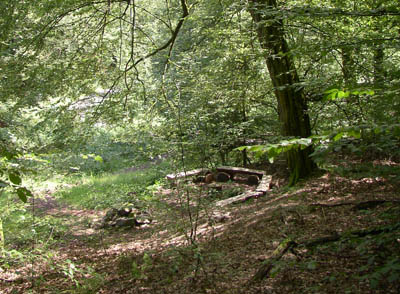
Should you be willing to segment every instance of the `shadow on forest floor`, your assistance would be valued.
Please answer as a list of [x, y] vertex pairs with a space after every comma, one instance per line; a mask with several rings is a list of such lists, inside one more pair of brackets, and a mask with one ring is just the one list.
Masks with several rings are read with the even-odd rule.
[[[0, 273], [1, 291], [6, 294], [17, 293], [399, 293], [399, 279], [400, 235], [398, 231], [379, 235], [377, 241], [369, 236], [359, 238], [345, 234], [352, 231], [396, 225], [400, 220], [399, 199], [400, 183], [397, 172], [399, 165], [391, 165], [392, 169], [383, 174], [386, 164], [376, 162], [366, 166], [374, 166], [377, 172], [360, 165], [338, 167], [339, 173], [328, 172], [305, 181], [292, 188], [276, 188], [264, 197], [241, 204], [218, 209], [209, 201], [192, 201], [194, 205], [187, 206], [185, 195], [177, 193], [176, 189], [166, 187], [158, 191], [159, 199], [151, 208], [155, 221], [152, 225], [141, 228], [96, 230], [87, 226], [90, 220], [104, 215], [104, 211], [80, 210], [59, 203], [50, 196], [38, 203], [41, 215], [49, 214], [62, 217], [70, 216], [69, 229], [41, 255], [37, 254], [32, 264], [27, 264], [19, 268], [10, 268]], [[257, 271], [274, 252], [282, 241], [289, 238], [297, 243], [336, 234], [346, 235], [340, 241], [323, 244], [312, 249], [299, 246], [295, 251], [286, 253], [276, 262], [270, 275], [256, 283], [249, 282]], [[378, 200], [386, 200], [374, 206], [359, 209], [354, 205]], [[217, 220], [212, 217], [217, 214], [228, 216]], [[386, 272], [379, 271], [386, 266]]]

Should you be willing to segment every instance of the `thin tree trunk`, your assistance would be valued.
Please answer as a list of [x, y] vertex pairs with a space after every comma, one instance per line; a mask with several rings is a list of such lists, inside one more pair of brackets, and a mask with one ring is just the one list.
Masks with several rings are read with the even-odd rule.
[[[281, 132], [283, 136], [288, 136], [300, 138], [310, 137], [311, 133], [311, 129], [309, 117], [307, 111], [307, 105], [303, 90], [299, 85], [299, 78], [294, 63], [293, 58], [290, 54], [284, 34], [284, 28], [282, 20], [276, 18], [272, 12], [277, 8], [276, 0], [249, 0], [249, 11], [256, 26], [259, 41], [262, 47], [266, 52], [266, 62], [275, 91], [279, 110], [279, 118], [282, 125]], [[301, 178], [308, 176], [317, 167], [310, 157], [310, 155], [313, 151], [311, 146], [303, 150], [297, 149], [288, 152], [287, 157], [288, 164], [291, 174], [290, 184], [294, 184]]]
[[0, 258], [3, 254], [3, 251], [5, 247], [4, 235], [3, 228], [2, 220], [0, 217]]
[[342, 69], [345, 86], [349, 89], [351, 89], [354, 85], [356, 81], [355, 67], [354, 56], [354, 48], [344, 47], [342, 49], [341, 47], [342, 63]]
[[374, 52], [374, 83], [379, 86], [383, 86], [384, 82], [385, 74], [385, 72], [383, 64], [385, 55], [384, 52], [382, 45], [375, 45], [377, 46]]

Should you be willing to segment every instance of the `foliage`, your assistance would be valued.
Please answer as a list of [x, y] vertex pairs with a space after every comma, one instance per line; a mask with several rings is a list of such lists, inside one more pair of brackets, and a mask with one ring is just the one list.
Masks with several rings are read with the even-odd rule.
[[21, 172], [24, 170], [16, 160], [19, 156], [19, 153], [11, 149], [9, 149], [7, 145], [0, 143], [0, 197], [4, 190], [10, 190], [17, 194], [20, 199], [24, 202], [27, 202], [27, 198], [33, 195], [27, 188], [22, 185]]
[[104, 174], [100, 176], [87, 177], [82, 179], [77, 186], [71, 188], [57, 193], [58, 196], [70, 205], [90, 209], [106, 209], [112, 207], [120, 207], [126, 205], [148, 205], [145, 203], [153, 200], [152, 186], [156, 184], [160, 178], [166, 174], [169, 168], [167, 163], [156, 167], [147, 169], [140, 171], [118, 174]]
[[323, 135], [314, 135], [309, 138], [305, 138], [284, 140], [276, 144], [261, 145], [243, 146], [235, 148], [240, 151], [247, 150], [253, 153], [256, 158], [261, 158], [266, 155], [270, 162], [272, 163], [276, 157], [283, 153], [293, 149], [303, 149], [314, 144], [315, 150], [312, 155], [317, 162], [323, 162], [330, 153], [347, 150], [351, 153], [358, 155], [374, 152], [376, 157], [380, 154], [386, 157], [398, 158], [400, 154], [398, 149], [400, 142], [400, 125], [396, 124], [390, 125], [383, 125], [365, 124], [363, 125], [353, 126], [341, 128]]
[[[6, 262], [23, 258], [19, 254], [32, 240], [46, 249], [57, 237], [62, 238], [69, 219], [34, 218], [29, 210], [30, 205], [13, 201], [13, 192], [25, 203], [34, 195], [43, 196], [42, 188], [50, 182], [67, 183], [75, 186], [61, 188], [53, 195], [75, 207], [99, 209], [140, 203], [146, 205], [155, 199], [153, 192], [162, 182], [161, 178], [171, 168], [168, 162], [152, 168], [150, 162], [158, 162], [160, 158], [171, 160], [177, 169], [224, 164], [240, 165], [257, 164], [267, 158], [272, 162], [280, 156], [314, 147], [312, 159], [324, 168], [333, 154], [368, 160], [377, 158], [398, 161], [400, 157], [400, 90], [399, 18], [397, 1], [336, 1], [332, 0], [246, 1], [217, 0], [203, 1], [51, 1], [19, 1], [3, 0], [0, 6], [0, 72], [0, 234], [4, 231]], [[307, 138], [280, 136], [285, 125], [277, 119], [287, 105], [276, 100], [275, 94], [288, 89], [304, 94], [304, 114], [310, 116], [313, 135]], [[394, 283], [399, 279], [398, 259], [393, 253], [387, 256], [368, 255], [371, 248], [392, 246], [387, 235], [360, 242], [359, 251], [367, 255], [370, 268], [360, 270], [360, 277], [377, 286], [387, 275]], [[272, 51], [257, 41], [260, 26], [272, 27], [277, 24], [282, 27], [279, 32], [286, 43], [284, 50]], [[376, 167], [370, 162], [353, 171], [351, 167], [336, 170], [348, 177], [371, 175], [371, 166], [381, 176], [390, 177], [394, 182], [399, 179], [399, 170], [393, 167]], [[293, 63], [293, 68], [279, 76], [290, 76], [296, 82], [277, 86], [273, 70], [269, 76], [265, 58], [271, 58], [281, 66], [286, 59]], [[76, 275], [95, 274], [70, 260], [59, 267], [75, 285], [76, 291], [86, 291]], [[130, 264], [132, 278], [144, 277], [152, 262], [151, 258], [144, 262]], [[258, 10], [267, 21], [255, 22], [250, 13], [251, 3], [276, 3], [278, 7], [258, 6]], [[193, 195], [199, 191], [184, 191], [182, 203]], [[306, 263], [305, 268], [311, 270], [320, 265], [313, 260]], [[228, 190], [217, 197], [230, 197], [240, 191]], [[94, 275], [94, 288], [87, 291], [97, 291], [97, 282], [102, 283], [101, 278]], [[189, 213], [199, 213], [200, 209], [181, 206]], [[197, 222], [192, 220], [191, 230], [196, 232]], [[119, 173], [125, 168], [131, 168], [132, 173]], [[134, 170], [141, 167], [151, 167], [144, 171]]]

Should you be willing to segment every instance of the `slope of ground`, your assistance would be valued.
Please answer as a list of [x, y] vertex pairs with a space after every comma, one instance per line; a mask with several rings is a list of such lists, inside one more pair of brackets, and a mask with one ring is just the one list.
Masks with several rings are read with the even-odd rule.
[[[95, 230], [87, 226], [90, 218], [101, 217], [104, 211], [79, 210], [47, 200], [53, 205], [42, 205], [42, 215], [51, 213], [58, 216], [73, 215], [69, 222], [69, 229], [60, 238], [40, 254], [40, 244], [35, 244], [37, 253], [32, 261], [7, 268], [0, 272], [0, 293], [240, 293], [399, 293], [400, 277], [400, 193], [399, 176], [394, 163], [377, 162], [366, 167], [350, 168], [345, 176], [334, 173], [323, 173], [292, 188], [273, 189], [267, 196], [242, 204], [218, 209], [199, 192], [190, 194], [184, 189], [178, 192], [175, 188], [165, 187], [157, 192], [159, 198], [150, 208], [156, 221], [150, 226], [124, 230]], [[252, 279], [283, 241], [291, 239], [297, 245], [277, 259], [268, 275], [257, 281]], [[322, 241], [315, 246], [303, 246], [312, 240]], [[364, 236], [351, 234], [351, 232], [363, 232]], [[391, 163], [391, 169], [385, 169]]]

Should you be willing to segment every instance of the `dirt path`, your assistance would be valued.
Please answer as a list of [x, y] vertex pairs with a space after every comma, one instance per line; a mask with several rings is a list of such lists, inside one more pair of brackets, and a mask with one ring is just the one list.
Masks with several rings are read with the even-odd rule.
[[[396, 283], [383, 284], [380, 289], [371, 289], [368, 282], [357, 280], [360, 267], [366, 264], [370, 255], [360, 254], [350, 243], [338, 244], [346, 247], [328, 246], [311, 252], [302, 249], [298, 256], [290, 252], [282, 258], [275, 276], [265, 279], [256, 285], [244, 286], [265, 261], [288, 236], [296, 241], [318, 238], [337, 232], [345, 232], [391, 224], [399, 219], [384, 218], [399, 209], [396, 205], [382, 205], [366, 210], [359, 210], [350, 205], [326, 207], [312, 206], [316, 203], [329, 204], [385, 199], [399, 200], [400, 183], [380, 177], [347, 178], [327, 173], [306, 182], [294, 190], [272, 191], [269, 195], [250, 202], [225, 208], [224, 212], [230, 212], [230, 217], [222, 222], [211, 224], [207, 222], [208, 210], [204, 218], [196, 219], [194, 209], [191, 216], [166, 201], [178, 203], [178, 194], [173, 189], [161, 191], [163, 201], [157, 208], [157, 222], [148, 227], [123, 230], [92, 230], [85, 222], [93, 212], [86, 210], [79, 210], [62, 205], [49, 195], [36, 203], [44, 214], [62, 218], [69, 215], [71, 222], [70, 229], [48, 246], [42, 248], [42, 255], [36, 255], [34, 262], [35, 279], [31, 280], [31, 269], [27, 261], [24, 268], [11, 269], [9, 275], [0, 272], [1, 293], [99, 293], [106, 294], [125, 293], [150, 294], [165, 293], [215, 294], [298, 293], [337, 293], [338, 289], [354, 289], [353, 293], [399, 293]], [[195, 240], [190, 245], [183, 232], [189, 228], [195, 229]], [[400, 254], [398, 244], [394, 242], [387, 254]], [[368, 254], [378, 249], [377, 254], [383, 250], [385, 244], [380, 247], [370, 247]], [[372, 266], [362, 274], [372, 274], [374, 270]]]

